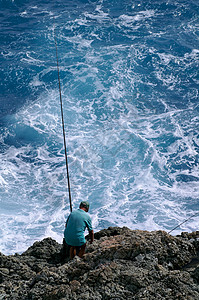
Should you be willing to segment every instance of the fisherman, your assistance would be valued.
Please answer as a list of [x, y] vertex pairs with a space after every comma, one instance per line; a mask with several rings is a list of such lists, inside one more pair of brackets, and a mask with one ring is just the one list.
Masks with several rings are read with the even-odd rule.
[[72, 212], [71, 213], [68, 218], [66, 222], [64, 234], [64, 243], [66, 244], [64, 248], [69, 248], [70, 257], [71, 259], [76, 255], [77, 255], [82, 258], [85, 253], [86, 246], [86, 242], [84, 234], [85, 229], [87, 228], [89, 232], [90, 242], [92, 243], [94, 239], [94, 233], [92, 227], [92, 222], [90, 216], [87, 214], [89, 210], [89, 203], [86, 201], [82, 201], [80, 204], [79, 209], [76, 210]]

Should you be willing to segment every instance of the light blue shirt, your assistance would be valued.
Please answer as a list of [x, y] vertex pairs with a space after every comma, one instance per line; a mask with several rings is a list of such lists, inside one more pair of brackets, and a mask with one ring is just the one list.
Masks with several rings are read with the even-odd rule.
[[64, 233], [64, 237], [67, 244], [73, 246], [81, 246], [86, 243], [84, 232], [86, 228], [90, 231], [92, 230], [92, 222], [90, 217], [87, 212], [81, 209], [80, 209], [73, 211], [69, 216], [66, 223], [67, 224]]

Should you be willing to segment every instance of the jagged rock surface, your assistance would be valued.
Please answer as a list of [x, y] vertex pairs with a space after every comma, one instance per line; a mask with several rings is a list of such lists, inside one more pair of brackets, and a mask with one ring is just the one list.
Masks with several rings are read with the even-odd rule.
[[163, 231], [157, 231], [151, 232], [135, 230], [134, 231], [127, 228], [110, 227], [95, 234], [95, 240], [93, 244], [88, 244], [86, 253], [83, 259], [76, 256], [73, 260], [67, 259], [63, 262], [62, 251], [62, 246], [50, 238], [46, 238], [40, 242], [36, 242], [26, 251], [21, 255], [17, 254], [9, 256], [0, 255], [0, 300], [8, 299], [11, 300], [44, 300], [91, 299], [95, 300], [108, 299], [113, 299], [117, 300], [122, 299], [155, 299], [174, 299], [199, 300], [199, 232], [188, 233], [184, 233], [180, 236], [174, 237]]

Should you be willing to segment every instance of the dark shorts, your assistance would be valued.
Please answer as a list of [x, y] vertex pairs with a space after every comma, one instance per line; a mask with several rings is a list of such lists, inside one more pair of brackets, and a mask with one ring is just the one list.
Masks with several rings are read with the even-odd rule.
[[[70, 253], [70, 247], [71, 249], [72, 245], [68, 245], [63, 237], [63, 244], [64, 256], [69, 257]], [[85, 248], [86, 243], [80, 246], [72, 246], [74, 247], [76, 248], [76, 253], [78, 256], [79, 252], [84, 245]]]

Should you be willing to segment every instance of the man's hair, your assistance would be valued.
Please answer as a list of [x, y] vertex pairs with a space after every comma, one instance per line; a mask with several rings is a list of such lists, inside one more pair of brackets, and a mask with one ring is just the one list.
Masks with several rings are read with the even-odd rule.
[[87, 212], [89, 209], [89, 202], [87, 201], [82, 201], [80, 204], [79, 208], [86, 208]]

